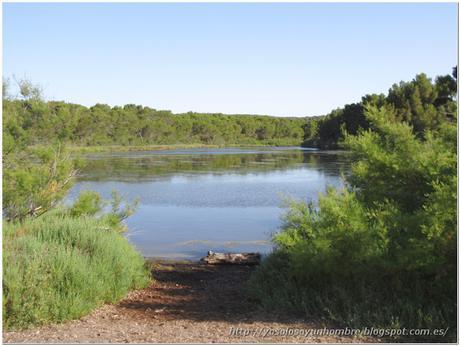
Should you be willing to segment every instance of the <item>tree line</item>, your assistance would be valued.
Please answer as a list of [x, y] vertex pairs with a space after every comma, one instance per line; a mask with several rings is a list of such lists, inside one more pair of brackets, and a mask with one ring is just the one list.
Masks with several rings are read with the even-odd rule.
[[297, 118], [282, 118], [266, 116], [213, 114], [192, 112], [175, 114], [167, 110], [160, 110], [133, 104], [111, 107], [104, 104], [97, 104], [91, 107], [57, 101], [43, 102], [41, 94], [41, 89], [28, 81], [19, 81], [20, 97], [13, 98], [6, 93], [8, 83], [4, 82], [3, 119], [4, 146], [7, 150], [18, 142], [28, 145], [43, 145], [56, 140], [76, 146], [106, 146], [115, 145], [130, 146], [174, 144], [241, 145], [299, 145], [327, 149], [336, 149], [341, 147], [345, 133], [355, 135], [361, 130], [368, 130], [371, 124], [364, 114], [366, 105], [385, 106], [395, 110], [394, 119], [387, 119], [406, 123], [413, 126], [415, 132], [421, 134], [426, 130], [435, 129], [441, 122], [453, 120], [454, 114], [457, 70], [455, 66], [452, 75], [439, 76], [433, 81], [424, 74], [419, 74], [411, 81], [394, 84], [387, 94], [369, 94], [363, 97], [360, 102], [346, 105], [324, 116]]
[[215, 114], [189, 112], [181, 114], [174, 114], [170, 111], [154, 109], [133, 104], [112, 107], [102, 104], [97, 104], [89, 108], [81, 105], [53, 101], [44, 102], [34, 97], [23, 97], [19, 99], [5, 99], [3, 105], [4, 144], [6, 148], [18, 141], [28, 145], [49, 144], [53, 139], [75, 146], [99, 146], [120, 145], [133, 146], [163, 144], [196, 144], [235, 145], [300, 145], [303, 139], [303, 128], [306, 118], [281, 118], [265, 116]]
[[365, 115], [366, 106], [372, 105], [379, 107], [385, 107], [392, 110], [395, 114], [388, 115], [388, 121], [404, 122], [413, 127], [415, 133], [420, 136], [426, 131], [436, 129], [442, 123], [446, 121], [453, 121], [456, 115], [457, 71], [457, 67], [453, 67], [452, 75], [437, 76], [433, 81], [423, 73], [417, 75], [412, 81], [395, 84], [390, 88], [387, 95], [381, 94], [369, 94], [362, 97], [361, 102], [348, 104], [341, 108], [334, 110], [325, 116], [312, 119], [304, 124], [304, 139], [303, 146], [327, 149], [335, 149], [343, 147], [343, 140], [346, 133], [355, 135], [364, 130], [368, 130], [371, 126], [369, 119]]

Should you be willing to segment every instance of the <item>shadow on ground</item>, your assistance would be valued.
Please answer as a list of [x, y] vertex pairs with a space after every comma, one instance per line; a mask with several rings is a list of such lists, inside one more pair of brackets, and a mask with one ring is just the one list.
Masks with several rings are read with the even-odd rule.
[[244, 286], [255, 267], [242, 265], [210, 265], [192, 262], [182, 263], [174, 263], [158, 262], [153, 264], [152, 274], [154, 281], [147, 289], [140, 291], [138, 295], [126, 299], [119, 303], [119, 306], [128, 309], [133, 313], [155, 318], [170, 319], [188, 319], [198, 321], [226, 321], [230, 322], [273, 321], [292, 320], [279, 315], [265, 313], [253, 302], [247, 299], [244, 293]]

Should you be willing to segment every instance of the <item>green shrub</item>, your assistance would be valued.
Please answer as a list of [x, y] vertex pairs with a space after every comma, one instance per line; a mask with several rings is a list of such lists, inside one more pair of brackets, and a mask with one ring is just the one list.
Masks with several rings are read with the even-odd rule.
[[82, 191], [77, 199], [74, 203], [69, 210], [71, 216], [82, 216], [84, 215], [89, 216], [93, 216], [102, 211], [103, 207], [103, 201], [101, 197], [97, 192], [93, 191]]
[[149, 280], [149, 274], [141, 257], [122, 235], [109, 229], [104, 221], [85, 216], [71, 217], [66, 213], [56, 210], [34, 219], [27, 219], [20, 223], [3, 223], [3, 319], [5, 328], [20, 328], [50, 322], [57, 322], [81, 317], [103, 303], [115, 302], [124, 296], [129, 290], [145, 286]]
[[356, 136], [346, 136], [345, 144], [356, 157], [346, 188], [340, 191], [330, 188], [325, 195], [320, 196], [318, 206], [293, 201], [284, 219], [282, 231], [273, 237], [277, 249], [255, 273], [249, 284], [249, 294], [267, 308], [285, 309], [310, 317], [314, 316], [328, 319], [345, 326], [357, 328], [371, 327], [388, 328], [449, 328], [448, 338], [440, 341], [455, 340], [456, 318], [457, 181], [456, 124], [447, 122], [435, 130], [425, 132], [422, 140], [408, 124], [384, 121], [395, 117], [391, 109], [370, 107], [365, 111], [373, 129]]
[[26, 148], [21, 146], [17, 138], [11, 138], [12, 149], [3, 148], [3, 201], [2, 208], [4, 217], [9, 220], [18, 220], [30, 216], [38, 216], [54, 208], [57, 204], [66, 194], [72, 185], [73, 179], [76, 173], [76, 163], [62, 145], [51, 146], [38, 148]]
[[[92, 216], [101, 220], [110, 228], [121, 232], [126, 230], [126, 226], [121, 222], [125, 219], [134, 214], [138, 206], [139, 200], [137, 199], [132, 202], [123, 199], [121, 195], [115, 190], [111, 193], [112, 199], [110, 200], [103, 200], [99, 193], [92, 191], [82, 191], [74, 203], [65, 211], [72, 216]], [[110, 205], [110, 209], [105, 208]]]

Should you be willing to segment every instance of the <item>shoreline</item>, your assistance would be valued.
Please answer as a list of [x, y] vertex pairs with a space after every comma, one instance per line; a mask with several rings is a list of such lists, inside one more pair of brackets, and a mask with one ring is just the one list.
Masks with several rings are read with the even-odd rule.
[[176, 144], [154, 145], [131, 145], [125, 146], [121, 145], [85, 146], [68, 146], [69, 151], [72, 153], [81, 153], [126, 152], [155, 151], [169, 150], [186, 149], [204, 149], [237, 148], [259, 148], [282, 147], [287, 147], [291, 146], [296, 147], [301, 147], [301, 144], [287, 144], [281, 145], [259, 144], [227, 144], [223, 145], [211, 144], [200, 144]]

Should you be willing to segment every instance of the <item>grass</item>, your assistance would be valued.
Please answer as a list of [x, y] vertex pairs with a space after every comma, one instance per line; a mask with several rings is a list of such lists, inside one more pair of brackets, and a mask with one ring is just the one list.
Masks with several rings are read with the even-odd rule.
[[122, 298], [129, 290], [143, 287], [149, 283], [149, 274], [142, 257], [120, 233], [108, 229], [104, 223], [92, 217], [71, 217], [59, 211], [54, 211], [35, 219], [28, 219], [20, 223], [3, 223], [3, 321], [5, 329], [19, 329], [51, 322], [58, 322], [78, 318], [90, 312], [95, 308], [105, 303], [113, 303]]

